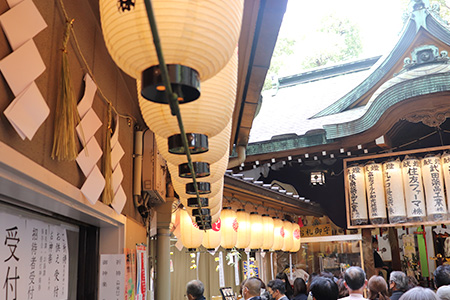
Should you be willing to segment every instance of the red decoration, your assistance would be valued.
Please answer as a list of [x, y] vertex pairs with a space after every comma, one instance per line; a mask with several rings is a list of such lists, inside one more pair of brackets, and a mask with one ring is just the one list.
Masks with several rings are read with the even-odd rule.
[[293, 237], [298, 240], [299, 238], [300, 240], [300, 231], [299, 229], [295, 229], [293, 233]]
[[285, 234], [284, 227], [281, 227], [280, 230], [280, 234], [282, 237], [283, 239], [285, 236]]
[[239, 224], [236, 217], [233, 221], [232, 226], [234, 231], [237, 232], [239, 227]]
[[219, 218], [212, 226], [212, 230], [216, 231], [217, 233], [220, 230], [221, 226], [221, 219]]

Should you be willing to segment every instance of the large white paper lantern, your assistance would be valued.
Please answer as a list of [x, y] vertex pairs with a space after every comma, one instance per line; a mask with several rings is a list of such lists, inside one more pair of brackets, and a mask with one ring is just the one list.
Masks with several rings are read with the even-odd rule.
[[231, 249], [236, 246], [237, 237], [237, 233], [239, 225], [236, 212], [231, 209], [231, 207], [224, 207], [221, 212], [220, 218], [222, 222], [221, 231], [222, 231], [221, 238], [221, 246], [226, 249]]
[[428, 155], [421, 160], [422, 172], [422, 176], [424, 187], [427, 211], [428, 220], [433, 221], [447, 220], [447, 206], [445, 198], [444, 185], [441, 163], [440, 157], [433, 155]]
[[410, 157], [406, 156], [402, 163], [403, 184], [404, 188], [407, 212], [407, 220], [410, 222], [421, 222], [425, 220], [426, 216], [426, 209], [423, 188], [421, 166], [420, 161], [414, 157]]
[[385, 190], [386, 194], [386, 199], [388, 211], [389, 223], [401, 223], [406, 221], [406, 207], [404, 194], [403, 187], [403, 179], [401, 167], [401, 163], [399, 159], [393, 160], [383, 163], [384, 183]]
[[366, 188], [367, 200], [369, 211], [369, 219], [372, 224], [381, 224], [387, 222], [386, 204], [385, 197], [384, 184], [383, 180], [382, 165], [378, 163], [370, 162], [365, 165], [365, 178]]
[[292, 252], [297, 252], [300, 250], [301, 242], [301, 237], [300, 226], [298, 223], [294, 223], [293, 222], [292, 227], [293, 245], [291, 251]]
[[350, 166], [347, 170], [348, 174], [347, 178], [348, 182], [349, 203], [350, 209], [350, 214], [352, 225], [362, 225], [368, 223], [368, 219], [366, 198], [365, 183], [364, 168], [358, 164], [354, 166]]
[[272, 246], [272, 250], [277, 251], [281, 250], [283, 248], [285, 232], [284, 234], [284, 224], [282, 220], [278, 217], [274, 217], [274, 242]]
[[249, 247], [249, 248], [253, 250], [256, 250], [261, 248], [263, 244], [263, 231], [262, 216], [260, 215], [256, 212], [252, 212], [250, 213], [251, 235]]
[[445, 185], [446, 194], [448, 209], [449, 213], [450, 211], [450, 153], [445, 152], [441, 157], [441, 162], [443, 174]]
[[[169, 68], [169, 72], [176, 78], [182, 73], [189, 73], [184, 77], [205, 81], [219, 72], [229, 61], [236, 47], [239, 38], [243, 7], [243, 0], [219, 0], [215, 1], [193, 0], [151, 0], [165, 61]], [[129, 75], [134, 78], [139, 79], [144, 72], [146, 76], [160, 78], [160, 70], [154, 67], [159, 64], [154, 45], [145, 5], [144, 0], [128, 1], [122, 1], [100, 0], [99, 5], [102, 29], [105, 42], [109, 52], [118, 66]], [[156, 85], [153, 90], [164, 92]], [[182, 94], [175, 86], [174, 88], [175, 93]], [[181, 66], [172, 70], [172, 66]], [[179, 85], [184, 86], [182, 81]], [[147, 81], [145, 76], [143, 81]]]
[[264, 214], [262, 215], [263, 229], [263, 244], [261, 248], [265, 250], [269, 250], [272, 248], [274, 241], [274, 222], [272, 216], [271, 218], [268, 214]]
[[286, 252], [290, 252], [292, 250], [293, 246], [293, 229], [292, 222], [288, 220], [284, 220], [283, 222], [284, 232], [284, 241], [282, 249], [282, 251]]
[[192, 250], [199, 247], [202, 243], [204, 234], [202, 230], [199, 230], [198, 226], [191, 219], [189, 215], [185, 210], [180, 210], [180, 219], [181, 241], [185, 248]]
[[[223, 185], [224, 181], [223, 178], [213, 183], [209, 184], [209, 188], [210, 192], [208, 194], [206, 191], [208, 190], [208, 186], [202, 183], [210, 183], [206, 180], [197, 180], [197, 186], [199, 186], [201, 190], [206, 193], [200, 195], [203, 197], [212, 198], [223, 191]], [[174, 189], [179, 196], [186, 199], [197, 196], [194, 193], [193, 187], [193, 182], [186, 184], [173, 181], [173, 185]], [[191, 192], [187, 193], [187, 187]]]
[[240, 249], [244, 249], [248, 247], [250, 243], [251, 233], [251, 229], [250, 214], [243, 209], [238, 209], [236, 214], [238, 223], [239, 224], [238, 229], [237, 235], [236, 248]]
[[[237, 76], [237, 50], [226, 66], [217, 75], [206, 81], [201, 83], [201, 95], [198, 100], [188, 103], [179, 106], [183, 122], [184, 128], [186, 133], [205, 134], [209, 139], [222, 131], [227, 125], [231, 119], [233, 113], [236, 96]], [[139, 95], [139, 103], [143, 117], [150, 129], [158, 135], [166, 140], [170, 137], [180, 133], [178, 122], [176, 117], [171, 114], [170, 106], [163, 104], [151, 102]], [[141, 82], [137, 79], [137, 86], [139, 92], [140, 90]]]
[[221, 220], [220, 218], [213, 224], [212, 225], [212, 229], [206, 230], [206, 231], [204, 235], [202, 244], [206, 249], [211, 250], [215, 249], [220, 246], [221, 240]]

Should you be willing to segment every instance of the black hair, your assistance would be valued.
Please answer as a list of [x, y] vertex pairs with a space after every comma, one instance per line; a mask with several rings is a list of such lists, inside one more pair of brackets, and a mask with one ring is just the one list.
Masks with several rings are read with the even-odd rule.
[[361, 289], [364, 286], [366, 278], [366, 274], [362, 268], [356, 266], [352, 266], [345, 271], [344, 278], [347, 285], [353, 291]]
[[336, 283], [332, 280], [330, 278], [322, 277], [316, 277], [311, 284], [310, 288], [310, 292], [311, 292], [313, 297], [317, 300], [334, 300], [338, 299], [339, 293], [338, 287]]

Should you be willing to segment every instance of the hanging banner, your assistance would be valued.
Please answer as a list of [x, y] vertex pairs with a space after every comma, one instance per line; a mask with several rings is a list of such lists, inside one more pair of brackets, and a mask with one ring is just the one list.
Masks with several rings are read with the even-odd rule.
[[224, 268], [223, 255], [223, 254], [224, 253], [220, 251], [219, 254], [219, 287], [223, 288], [224, 286], [225, 288]]
[[18, 216], [0, 212], [0, 232], [2, 239], [0, 246], [0, 270], [2, 270], [0, 277], [1, 286], [0, 299], [15, 299], [19, 300], [26, 299], [68, 299], [68, 269], [69, 257], [66, 231], [63, 227], [49, 224], [36, 220], [23, 218]]
[[144, 245], [137, 245], [136, 247], [137, 265], [137, 276], [136, 291], [136, 295], [135, 299], [138, 300], [145, 300], [147, 299], [146, 294], [147, 296], [147, 247]]
[[301, 227], [300, 229], [300, 233], [301, 237], [307, 237], [324, 236], [328, 236], [332, 235], [332, 231], [331, 226], [330, 224], [323, 224], [325, 225], [305, 226]]

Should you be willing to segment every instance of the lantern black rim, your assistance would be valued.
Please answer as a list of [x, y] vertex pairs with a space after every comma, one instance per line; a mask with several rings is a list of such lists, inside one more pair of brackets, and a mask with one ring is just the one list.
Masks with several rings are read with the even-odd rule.
[[[206, 152], [209, 150], [208, 142], [208, 138], [206, 135], [197, 133], [186, 133], [186, 137], [188, 142], [188, 146], [191, 154], [198, 154]], [[177, 134], [169, 137], [168, 140], [168, 149], [169, 153], [181, 155], [185, 155], [186, 151], [183, 145], [182, 141], [181, 134]]]
[[196, 216], [200, 217], [205, 216], [205, 217], [210, 216], [210, 209], [206, 208], [201, 208], [203, 209], [193, 209], [192, 211], [192, 215], [198, 217]]
[[187, 199], [187, 203], [188, 207], [200, 207], [199, 205], [199, 201], [201, 206], [201, 207], [205, 207], [209, 205], [209, 199], [207, 198], [202, 197], [198, 198], [189, 198]]
[[[210, 175], [210, 167], [209, 163], [205, 162], [193, 162], [192, 164], [196, 178], [201, 178], [206, 177]], [[183, 163], [178, 166], [179, 172], [179, 177], [184, 178], [191, 178], [193, 177], [190, 169], [188, 163]]]
[[[197, 182], [197, 186], [199, 194], [206, 194], [211, 193], [210, 183], [208, 182]], [[196, 193], [193, 181], [192, 183], [190, 183], [186, 184], [186, 193], [191, 195], [195, 195]]]
[[[168, 64], [167, 67], [168, 74], [171, 85], [172, 91], [177, 94], [179, 103], [181, 104], [193, 101], [200, 97], [200, 80], [199, 73], [195, 70], [186, 66], [175, 64]], [[168, 104], [168, 101], [159, 65], [157, 65], [146, 69], [142, 73], [142, 80], [141, 95], [146, 99], [153, 102], [165, 104]]]

